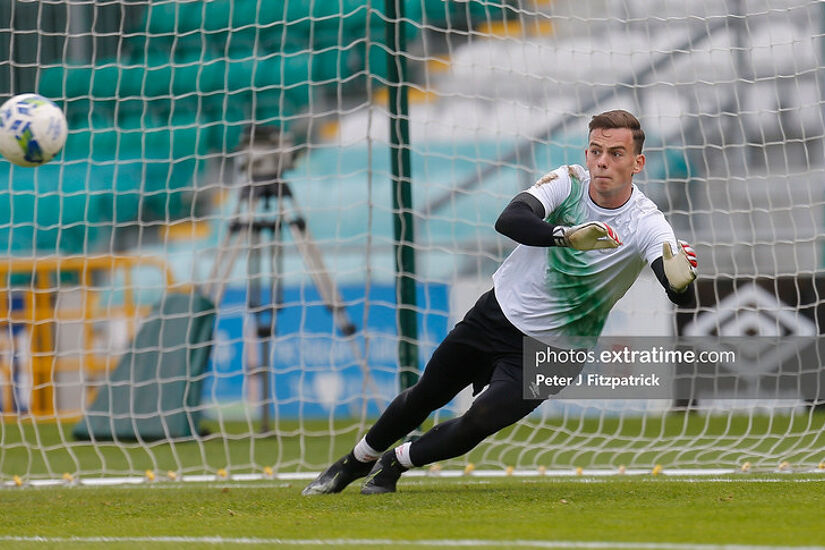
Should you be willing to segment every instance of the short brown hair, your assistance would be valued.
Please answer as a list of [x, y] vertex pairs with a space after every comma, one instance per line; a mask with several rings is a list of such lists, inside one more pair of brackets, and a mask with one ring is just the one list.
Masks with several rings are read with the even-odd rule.
[[641, 127], [640, 121], [635, 116], [629, 112], [624, 110], [611, 110], [593, 116], [589, 124], [589, 131], [591, 132], [596, 129], [614, 129], [625, 128], [631, 130], [633, 139], [636, 147], [636, 154], [641, 154], [645, 138], [645, 134]]

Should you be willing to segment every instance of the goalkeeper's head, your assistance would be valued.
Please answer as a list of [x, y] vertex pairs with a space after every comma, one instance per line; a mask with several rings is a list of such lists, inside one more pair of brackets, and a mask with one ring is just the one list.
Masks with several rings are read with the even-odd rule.
[[605, 208], [617, 208], [626, 202], [632, 194], [632, 177], [643, 169], [646, 157], [641, 152], [645, 136], [638, 119], [629, 112], [621, 110], [603, 112], [593, 117], [589, 125], [589, 145], [585, 152], [586, 162], [590, 177], [589, 194], [596, 204]]
[[599, 129], [605, 130], [612, 129], [627, 129], [631, 131], [633, 141], [635, 148], [635, 154], [641, 154], [645, 139], [645, 134], [638, 119], [634, 115], [627, 111], [618, 109], [604, 112], [593, 116], [589, 124], [589, 132]]

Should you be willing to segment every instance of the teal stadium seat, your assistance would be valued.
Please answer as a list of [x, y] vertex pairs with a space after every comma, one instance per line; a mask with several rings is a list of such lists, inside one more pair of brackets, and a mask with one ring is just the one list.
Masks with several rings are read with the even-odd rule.
[[[250, 55], [255, 52], [256, 42], [261, 42], [259, 49], [265, 51], [277, 51], [279, 45], [283, 27], [283, 21], [280, 16], [280, 10], [267, 9], [265, 2], [259, 9], [259, 3], [254, 0], [238, 0], [234, 2], [219, 1], [210, 3], [205, 6], [205, 17], [204, 26], [208, 41], [218, 53], [226, 53], [232, 56]], [[273, 34], [276, 42], [269, 44], [263, 44], [260, 38], [268, 33]]]
[[0, 249], [6, 255], [22, 254], [32, 256], [39, 251], [53, 253], [75, 254], [84, 252], [94, 245], [102, 228], [101, 220], [97, 213], [103, 209], [104, 196], [85, 187], [85, 166], [49, 164], [34, 170], [23, 170], [10, 167], [0, 173], [0, 218], [3, 222], [0, 226]]
[[[463, 29], [487, 22], [500, 21], [506, 17], [508, 3], [504, 0], [493, 1], [487, 0], [471, 0], [459, 2], [446, 2], [442, 0], [425, 0], [417, 5], [421, 6], [423, 2], [423, 19], [426, 24], [440, 28], [452, 28]], [[515, 17], [515, 11], [513, 11], [511, 17]]]
[[115, 60], [103, 60], [94, 65], [72, 65], [47, 67], [40, 70], [38, 92], [48, 97], [58, 98], [63, 97], [67, 98], [94, 97], [98, 99], [118, 99], [130, 96], [139, 96], [144, 76], [144, 68], [137, 66], [122, 65]]
[[164, 52], [174, 60], [181, 56], [188, 56], [203, 51], [206, 46], [206, 39], [202, 32], [202, 6], [205, 2], [184, 2], [177, 0], [154, 0], [146, 6], [143, 18], [130, 35], [128, 39], [130, 49], [139, 56], [146, 52]]
[[[382, 78], [386, 75], [385, 21], [380, 12], [384, 3], [376, 2], [370, 14], [362, 0], [213, 0], [207, 1], [155, 0], [148, 2], [142, 16], [126, 34], [122, 57], [83, 64], [45, 67], [39, 73], [38, 92], [63, 101], [71, 129], [62, 162], [27, 171], [10, 168], [0, 172], [0, 218], [12, 222], [0, 226], [0, 247], [31, 254], [33, 250], [70, 253], [94, 251], [96, 239], [105, 239], [111, 224], [129, 223], [141, 216], [168, 220], [189, 212], [184, 196], [193, 189], [209, 152], [233, 150], [250, 121], [276, 123], [288, 128], [291, 118], [307, 108], [316, 92], [362, 81], [367, 61], [372, 74]], [[408, 41], [416, 39], [422, 21], [435, 25], [461, 27], [502, 18], [504, 6], [475, 0], [465, 3], [436, 0], [405, 0]]]

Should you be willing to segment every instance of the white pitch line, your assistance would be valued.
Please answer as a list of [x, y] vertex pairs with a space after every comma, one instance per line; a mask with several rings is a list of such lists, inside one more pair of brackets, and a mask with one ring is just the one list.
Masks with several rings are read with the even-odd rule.
[[[607, 480], [628, 479], [648, 481], [664, 478], [688, 483], [709, 482], [777, 482], [785, 481], [804, 482], [825, 481], [825, 469], [809, 469], [801, 470], [769, 471], [745, 473], [732, 469], [683, 469], [663, 470], [654, 478], [650, 470], [634, 469], [620, 473], [614, 470], [596, 469], [579, 471], [571, 470], [551, 470], [540, 473], [534, 470], [475, 470], [469, 475], [462, 470], [444, 470], [434, 473], [426, 469], [418, 469], [404, 473], [404, 478], [426, 478], [430, 479], [447, 478], [504, 478], [509, 477], [525, 479], [563, 479], [594, 483]], [[320, 472], [288, 472], [269, 475], [258, 473], [245, 473], [233, 474], [222, 477], [215, 474], [183, 474], [173, 481], [160, 474], [152, 481], [140, 476], [84, 478], [80, 477], [74, 478], [68, 483], [62, 479], [35, 479], [27, 480], [18, 478], [13, 481], [0, 481], [0, 488], [72, 486], [107, 486], [140, 485], [160, 483], [177, 485], [181, 482], [191, 483], [256, 482], [278, 481], [287, 482], [313, 480]], [[799, 479], [781, 479], [792, 474], [806, 474], [812, 477]], [[751, 477], [760, 473], [778, 475], [772, 478]]]
[[163, 536], [147, 537], [52, 537], [28, 536], [0, 536], [0, 542], [24, 542], [62, 544], [77, 543], [148, 543], [237, 545], [353, 546], [357, 547], [386, 545], [397, 546], [438, 547], [469, 547], [522, 548], [555, 549], [632, 549], [655, 550], [776, 550], [792, 548], [794, 550], [825, 550], [824, 546], [782, 546], [727, 544], [710, 544], [647, 542], [572, 541], [516, 540], [448, 539], [424, 540], [364, 539], [292, 539], [270, 538], [188, 537]]

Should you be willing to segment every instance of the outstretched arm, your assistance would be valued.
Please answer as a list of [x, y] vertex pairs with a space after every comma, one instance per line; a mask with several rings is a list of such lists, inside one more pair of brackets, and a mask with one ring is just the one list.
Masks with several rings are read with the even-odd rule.
[[500, 233], [523, 245], [540, 247], [557, 246], [566, 246], [581, 250], [588, 250], [617, 247], [622, 243], [612, 228], [601, 222], [590, 222], [572, 227], [558, 226], [544, 222], [545, 212], [544, 207], [539, 200], [529, 193], [524, 192], [516, 196], [501, 213], [495, 224], [495, 229]]
[[523, 192], [516, 196], [501, 213], [495, 224], [495, 230], [521, 244], [542, 247], [551, 246], [555, 244], [553, 233], [555, 226], [544, 221], [545, 214], [544, 207], [538, 199], [529, 193]]

